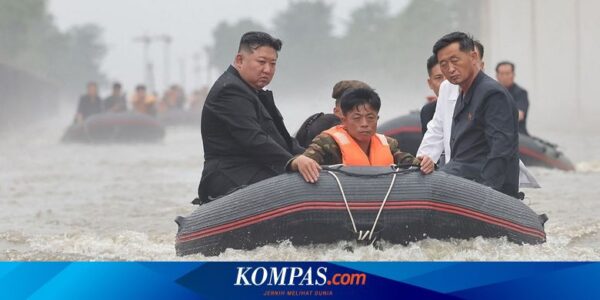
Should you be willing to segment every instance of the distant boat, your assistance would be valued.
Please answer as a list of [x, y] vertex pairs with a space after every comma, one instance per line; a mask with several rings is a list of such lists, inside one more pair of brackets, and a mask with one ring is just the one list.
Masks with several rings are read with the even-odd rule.
[[[574, 171], [575, 167], [571, 161], [559, 150], [557, 145], [551, 143], [535, 137], [519, 134], [519, 152], [520, 158], [526, 166], [537, 166], [549, 168], [554, 168], [567, 171]], [[422, 133], [419, 112], [417, 111], [387, 121], [378, 126], [378, 132], [396, 138], [399, 142], [400, 148], [405, 151], [415, 155], [422, 140]]]
[[338, 167], [322, 171], [318, 182], [314, 184], [306, 183], [299, 173], [287, 173], [253, 184], [198, 207], [190, 216], [177, 218], [178, 229], [175, 248], [178, 255], [196, 254], [217, 255], [229, 248], [249, 250], [261, 246], [287, 240], [296, 245], [304, 245], [356, 240], [370, 243], [376, 240], [384, 240], [391, 243], [404, 244], [427, 238], [442, 239], [469, 239], [477, 237], [492, 238], [506, 237], [510, 242], [536, 244], [545, 242], [546, 236], [544, 229], [545, 215], [539, 216], [521, 201], [477, 183], [441, 172], [423, 175], [417, 170], [396, 170], [386, 167]]
[[402, 151], [410, 153], [415, 156], [422, 139], [422, 132], [420, 120], [420, 115], [418, 111], [413, 111], [411, 113], [389, 120], [378, 125], [377, 130], [380, 133], [394, 138], [399, 141], [399, 146]]
[[64, 134], [62, 140], [64, 142], [81, 142], [85, 143], [106, 142], [154, 142], [163, 139], [165, 132], [163, 125], [155, 118], [147, 115], [133, 112], [121, 112], [119, 113], [105, 113], [93, 115], [87, 118], [83, 123], [71, 125]]
[[559, 150], [557, 145], [548, 142], [536, 137], [520, 134], [519, 139], [519, 153], [521, 159], [526, 166], [538, 166], [550, 168], [554, 168], [567, 171], [574, 171], [575, 167], [571, 161]]

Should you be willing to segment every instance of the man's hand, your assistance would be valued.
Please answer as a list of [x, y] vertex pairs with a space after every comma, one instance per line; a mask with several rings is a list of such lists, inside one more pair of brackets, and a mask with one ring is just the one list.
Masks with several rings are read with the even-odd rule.
[[525, 115], [524, 111], [520, 110], [518, 110], [518, 121], [523, 121], [525, 119]]
[[429, 156], [423, 155], [421, 156], [417, 156], [417, 160], [418, 158], [420, 161], [420, 169], [423, 174], [428, 174], [432, 173], [435, 167], [435, 163], [433, 161]]
[[294, 171], [299, 171], [305, 180], [310, 183], [314, 183], [318, 180], [320, 173], [321, 168], [319, 164], [314, 160], [304, 155], [300, 155], [294, 159], [291, 163], [291, 169]]

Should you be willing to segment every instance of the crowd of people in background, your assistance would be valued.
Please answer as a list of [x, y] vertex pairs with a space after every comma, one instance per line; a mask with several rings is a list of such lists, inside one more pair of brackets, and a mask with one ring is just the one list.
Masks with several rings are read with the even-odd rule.
[[200, 113], [208, 91], [207, 86], [197, 90], [194, 90], [190, 96], [186, 97], [185, 92], [181, 86], [175, 84], [169, 87], [160, 98], [156, 92], [149, 92], [146, 86], [141, 84], [136, 86], [133, 94], [128, 101], [121, 83], [117, 82], [113, 82], [111, 94], [103, 100], [99, 95], [97, 82], [89, 82], [86, 89], [86, 93], [79, 98], [77, 109], [74, 122], [78, 124], [83, 122], [89, 117], [96, 114], [105, 113], [118, 113], [130, 111], [147, 115], [154, 116], [166, 113], [170, 111], [187, 111]]

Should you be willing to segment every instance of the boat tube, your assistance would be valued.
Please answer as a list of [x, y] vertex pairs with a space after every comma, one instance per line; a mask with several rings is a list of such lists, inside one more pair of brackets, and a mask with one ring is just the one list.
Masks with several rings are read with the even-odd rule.
[[370, 243], [380, 239], [395, 244], [405, 244], [427, 238], [442, 239], [496, 238], [505, 237], [512, 242], [534, 244], [543, 243], [546, 239], [544, 228], [545, 215], [539, 216], [521, 201], [474, 182], [441, 172], [424, 175], [417, 169], [397, 170], [386, 167], [324, 167], [317, 184], [306, 183], [299, 173], [287, 173], [253, 184], [198, 207], [192, 214], [186, 217], [177, 217], [178, 230], [176, 238], [176, 251], [179, 256], [199, 253], [210, 256], [218, 254], [229, 248], [249, 250], [264, 245], [289, 240], [295, 245], [305, 245], [355, 240]]
[[119, 113], [104, 113], [90, 116], [82, 124], [75, 124], [69, 127], [63, 136], [62, 141], [67, 142], [150, 142], [160, 140], [164, 137], [165, 133], [164, 127], [153, 117], [143, 114], [132, 112], [121, 112]]

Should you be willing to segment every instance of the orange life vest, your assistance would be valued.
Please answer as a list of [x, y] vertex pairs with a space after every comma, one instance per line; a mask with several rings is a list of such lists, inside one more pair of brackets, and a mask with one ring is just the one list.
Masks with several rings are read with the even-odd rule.
[[342, 156], [342, 164], [350, 166], [388, 166], [394, 163], [394, 159], [391, 153], [390, 147], [385, 136], [380, 134], [376, 134], [371, 137], [369, 156], [363, 151], [357, 143], [340, 124], [324, 131], [328, 135], [332, 136], [340, 148]]

